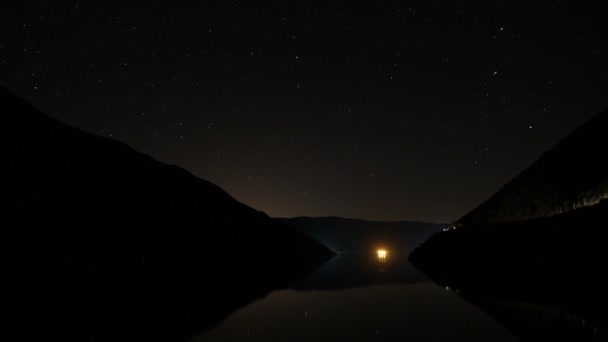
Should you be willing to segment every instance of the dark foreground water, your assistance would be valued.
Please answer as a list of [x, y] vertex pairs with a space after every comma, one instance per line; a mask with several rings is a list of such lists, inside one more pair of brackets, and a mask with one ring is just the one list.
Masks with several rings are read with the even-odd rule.
[[490, 317], [458, 295], [458, 289], [441, 288], [433, 283], [409, 264], [406, 253], [389, 253], [384, 260], [373, 253], [344, 254], [335, 257], [315, 272], [295, 283], [288, 289], [274, 291], [264, 298], [236, 311], [217, 326], [191, 341], [224, 341], [241, 340], [264, 341], [476, 341], [515, 341], [514, 337]]

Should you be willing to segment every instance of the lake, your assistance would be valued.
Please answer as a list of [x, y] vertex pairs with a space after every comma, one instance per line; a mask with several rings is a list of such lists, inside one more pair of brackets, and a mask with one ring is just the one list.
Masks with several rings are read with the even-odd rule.
[[276, 290], [266, 296], [234, 312], [218, 325], [191, 341], [220, 341], [241, 340], [264, 341], [317, 341], [321, 340], [348, 341], [366, 340], [375, 341], [461, 341], [516, 341], [518, 340], [493, 319], [458, 295], [458, 290], [437, 286], [413, 267], [408, 261], [406, 252], [389, 252], [384, 256], [374, 253], [355, 253], [338, 255], [314, 272], [294, 283], [287, 289]]

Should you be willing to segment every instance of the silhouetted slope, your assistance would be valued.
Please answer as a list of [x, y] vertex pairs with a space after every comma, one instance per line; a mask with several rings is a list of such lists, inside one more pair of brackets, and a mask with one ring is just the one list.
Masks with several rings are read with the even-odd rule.
[[379, 247], [400, 250], [411, 250], [426, 240], [435, 232], [440, 231], [448, 225], [442, 224], [403, 221], [395, 222], [382, 222], [334, 217], [298, 217], [294, 218], [283, 218], [277, 219], [313, 237], [335, 251], [369, 251]]
[[483, 204], [459, 220], [456, 224], [503, 222], [550, 216], [597, 203], [608, 196], [608, 110], [598, 114], [560, 142]]
[[0, 215], [0, 249], [5, 256], [0, 263], [0, 297], [4, 310], [18, 302], [12, 315], [18, 324], [26, 324], [27, 340], [35, 340], [44, 336], [61, 336], [62, 340], [98, 339], [102, 340], [141, 339], [178, 340], [209, 326], [236, 307], [316, 267], [331, 255], [330, 251], [313, 239], [271, 219], [265, 214], [239, 203], [218, 187], [177, 167], [163, 164], [135, 151], [122, 143], [86, 133], [54, 120], [5, 90], [0, 89], [0, 107], [3, 113], [0, 128], [0, 150], [3, 159], [2, 208]]
[[[480, 207], [464, 217], [451, 230], [435, 234], [409, 256], [413, 264], [437, 282], [470, 293], [470, 297], [493, 297], [558, 309], [584, 319], [603, 329], [597, 333], [602, 336], [608, 336], [608, 296], [604, 287], [604, 272], [608, 267], [608, 229], [608, 200], [604, 199], [608, 190], [608, 111], [604, 111], [562, 141]], [[529, 333], [525, 332], [525, 336], [534, 340]], [[517, 322], [518, 327], [527, 326]]]
[[[475, 226], [438, 233], [415, 250], [409, 257], [413, 265], [441, 285], [460, 290], [468, 298], [495, 298], [502, 301], [522, 302], [559, 311], [561, 315], [567, 314], [578, 317], [597, 329], [598, 336], [608, 336], [608, 294], [605, 290], [605, 271], [608, 267], [608, 251], [605, 246], [608, 239], [608, 201], [604, 200], [596, 205], [582, 208], [548, 218], [541, 218], [523, 221]], [[499, 313], [497, 319], [508, 326], [514, 323], [512, 318]], [[520, 336], [532, 341], [537, 341], [533, 334], [543, 333], [522, 331]], [[535, 322], [518, 322], [517, 327], [532, 326]], [[579, 340], [564, 334], [563, 340]]]

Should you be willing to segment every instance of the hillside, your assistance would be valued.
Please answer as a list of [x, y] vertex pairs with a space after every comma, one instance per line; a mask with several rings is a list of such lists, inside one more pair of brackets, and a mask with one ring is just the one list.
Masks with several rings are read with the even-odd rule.
[[[608, 337], [608, 296], [605, 292], [603, 271], [608, 267], [608, 229], [608, 162], [608, 111], [603, 111], [571, 134], [478, 208], [461, 219], [448, 231], [435, 234], [411, 253], [410, 259], [414, 266], [442, 285], [457, 289], [471, 298], [493, 298], [500, 302], [526, 303], [530, 307], [542, 307], [557, 312], [564, 317], [578, 317], [578, 321], [597, 327], [595, 335]], [[504, 312], [502, 307], [496, 314], [505, 324], [521, 327], [521, 335], [532, 341], [538, 332]], [[572, 334], [588, 334], [588, 327], [569, 328]], [[563, 340], [579, 340], [571, 335], [564, 335]]]
[[213, 324], [231, 311], [314, 268], [333, 254], [313, 239], [271, 219], [265, 214], [241, 204], [217, 186], [194, 176], [181, 168], [160, 163], [120, 142], [89, 134], [64, 124], [48, 116], [6, 90], [0, 89], [0, 105], [3, 114], [0, 129], [0, 151], [3, 157], [2, 208], [0, 215], [0, 248], [4, 256], [0, 264], [0, 302], [27, 340], [38, 340], [52, 336], [61, 340], [180, 340]]
[[404, 250], [409, 252], [427, 239], [434, 233], [443, 230], [447, 225], [417, 222], [402, 221], [396, 222], [383, 222], [333, 217], [295, 217], [277, 219], [313, 237], [335, 251], [343, 252], [366, 251], [374, 250], [379, 247], [383, 248]]
[[[577, 333], [586, 333], [590, 326], [597, 327], [598, 340], [603, 340], [608, 334], [608, 297], [604, 284], [604, 270], [608, 268], [608, 251], [605, 246], [608, 239], [608, 199], [597, 204], [550, 217], [508, 223], [477, 225], [435, 234], [412, 253], [409, 258], [413, 265], [440, 285], [459, 290], [467, 298], [491, 298], [500, 302], [527, 303], [533, 306], [544, 307], [561, 315], [578, 317], [578, 323], [584, 322]], [[520, 313], [499, 313], [498, 319], [507, 325], [523, 324]], [[582, 339], [565, 334], [561, 340], [569, 341]], [[485, 306], [482, 300], [479, 304], [485, 311]], [[524, 340], [537, 341], [532, 336]], [[522, 332], [522, 337], [532, 332]]]
[[516, 177], [480, 206], [460, 219], [456, 224], [463, 225], [474, 223], [505, 222], [551, 216], [598, 203], [602, 199], [608, 198], [608, 129], [608, 110], [599, 113], [544, 154], [526, 170]]

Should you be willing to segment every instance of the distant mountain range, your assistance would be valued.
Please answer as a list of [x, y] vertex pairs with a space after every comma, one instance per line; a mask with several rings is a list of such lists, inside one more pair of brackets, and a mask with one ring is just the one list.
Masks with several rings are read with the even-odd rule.
[[404, 221], [392, 222], [386, 222], [370, 221], [337, 217], [298, 217], [294, 218], [279, 218], [278, 220], [295, 228], [313, 237], [331, 249], [337, 252], [374, 251], [378, 248], [382, 248], [409, 252], [426, 240], [434, 233], [442, 230], [448, 226], [447, 224], [440, 224]]
[[[505, 312], [510, 302], [517, 302], [517, 309], [532, 308], [537, 311], [555, 312], [555, 308], [576, 320], [569, 319], [568, 331], [561, 331], [560, 340], [579, 340], [590, 333], [600, 339], [608, 337], [608, 297], [604, 284], [604, 270], [608, 269], [608, 164], [608, 111], [603, 111], [563, 140], [479, 207], [453, 224], [449, 231], [436, 233], [409, 256], [412, 263], [438, 283], [460, 289], [460, 293], [490, 312], [507, 326], [520, 327], [516, 330], [521, 338], [536, 341], [543, 332], [536, 328], [550, 323], [528, 324]], [[573, 328], [572, 322], [579, 324], [580, 328]], [[487, 303], [508, 303], [498, 305]]]
[[238, 202], [217, 186], [194, 176], [182, 168], [161, 163], [117, 141], [86, 133], [55, 120], [4, 89], [0, 89], [2, 120], [0, 127], [0, 151], [3, 160], [2, 205], [0, 216], [0, 247], [3, 257], [0, 263], [0, 305], [9, 312], [14, 324], [5, 321], [6, 326], [20, 329], [22, 339], [97, 340], [180, 340], [213, 324], [233, 310], [316, 267], [334, 254], [312, 238]]

